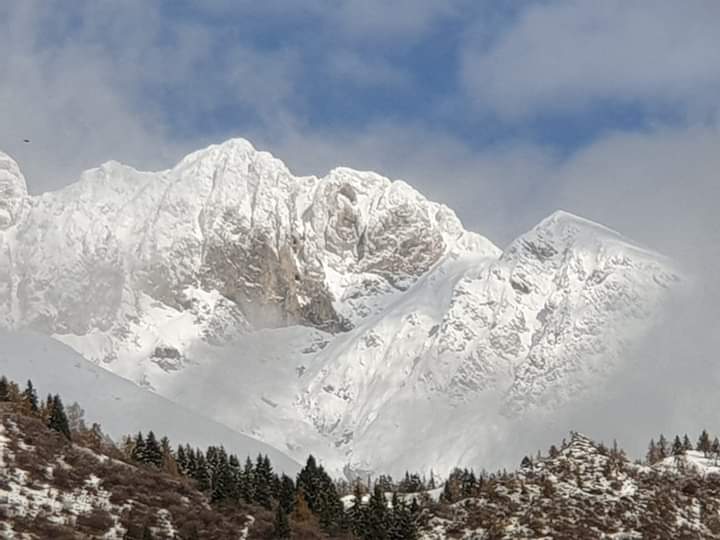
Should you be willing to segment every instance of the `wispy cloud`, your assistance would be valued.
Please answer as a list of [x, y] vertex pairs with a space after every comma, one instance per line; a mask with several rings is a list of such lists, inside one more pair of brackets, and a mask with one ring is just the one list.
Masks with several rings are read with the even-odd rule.
[[660, 0], [651, 2], [612, 0], [600, 2], [573, 1], [537, 3], [521, 13], [511, 27], [488, 38], [488, 29], [482, 24], [469, 38], [463, 54], [463, 78], [467, 92], [478, 108], [512, 118], [521, 118], [531, 115], [576, 111], [581, 107], [595, 106], [604, 100], [631, 104], [646, 108], [680, 107], [683, 113], [706, 114], [708, 107], [716, 111], [716, 97], [720, 88], [720, 37], [716, 23], [720, 16], [720, 4], [711, 0], [694, 0], [687, 2]]

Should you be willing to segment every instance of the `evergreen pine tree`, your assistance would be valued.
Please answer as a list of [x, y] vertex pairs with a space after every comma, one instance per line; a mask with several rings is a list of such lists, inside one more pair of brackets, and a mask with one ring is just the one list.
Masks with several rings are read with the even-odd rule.
[[134, 462], [139, 463], [145, 463], [146, 457], [146, 447], [144, 438], [142, 432], [138, 432], [133, 442], [131, 453], [131, 458]]
[[362, 503], [363, 494], [360, 482], [356, 482], [354, 488], [354, 494], [353, 503], [348, 512], [348, 516], [350, 523], [351, 530], [355, 536], [362, 537], [363, 533], [367, 528], [365, 507]]
[[186, 463], [187, 471], [187, 475], [191, 478], [195, 478], [197, 467], [197, 458], [195, 450], [193, 448], [186, 444], [185, 449]]
[[26, 388], [23, 392], [22, 396], [23, 400], [26, 404], [30, 412], [34, 414], [39, 412], [38, 399], [36, 391], [30, 379], [29, 381], [28, 379]]
[[228, 459], [231, 481], [231, 487], [229, 495], [231, 499], [236, 501], [240, 499], [241, 495], [240, 487], [242, 471], [238, 457], [234, 454], [231, 454]]
[[319, 497], [319, 493], [321, 489], [317, 463], [313, 455], [309, 455], [305, 466], [298, 475], [296, 484], [298, 490], [302, 491], [304, 497], [310, 509], [313, 513], [317, 513], [319, 505], [318, 503]]
[[6, 402], [10, 400], [9, 391], [9, 383], [8, 379], [3, 375], [0, 379], [0, 402]]
[[202, 491], [208, 491], [210, 488], [210, 473], [205, 456], [202, 451], [198, 449], [195, 453], [196, 458], [195, 473], [194, 478], [198, 484], [198, 488]]
[[657, 445], [658, 457], [661, 460], [670, 456], [670, 450], [668, 442], [664, 435], [660, 434]]
[[679, 437], [679, 436], [676, 435], [672, 446], [672, 453], [674, 456], [678, 456], [682, 454], [683, 452], [683, 446], [682, 442]]
[[254, 472], [253, 484], [254, 498], [255, 503], [270, 510], [272, 501], [272, 474], [270, 470], [268, 470], [268, 465], [262, 455], [258, 455], [256, 461]]
[[708, 432], [704, 428], [700, 435], [696, 446], [696, 450], [703, 452], [706, 457], [710, 453], [712, 445]]
[[720, 458], [720, 439], [719, 441], [717, 437], [715, 437], [711, 445], [711, 453], [717, 460], [719, 456]]
[[292, 512], [294, 504], [295, 492], [295, 486], [293, 480], [287, 475], [283, 474], [281, 478], [280, 487], [278, 497], [279, 505], [287, 515]]
[[53, 404], [53, 398], [51, 394], [49, 393], [46, 398], [44, 406], [43, 417], [45, 421], [48, 421], [52, 410]]
[[188, 475], [188, 465], [187, 458], [185, 453], [185, 449], [182, 445], [178, 445], [176, 452], [176, 460], [178, 471], [181, 475], [186, 476]]
[[648, 449], [646, 456], [646, 460], [648, 464], [652, 465], [658, 461], [658, 450], [656, 445], [654, 439], [651, 439], [649, 444]]
[[290, 538], [290, 529], [288, 517], [281, 505], [278, 505], [276, 509], [273, 531], [273, 538], [275, 539], [282, 540]]
[[211, 498], [214, 502], [218, 502], [230, 500], [234, 491], [232, 474], [225, 449], [221, 447], [217, 453], [216, 469], [212, 483], [212, 493]]
[[683, 449], [684, 451], [688, 451], [693, 450], [693, 446], [687, 434], [685, 434], [683, 440]]
[[407, 506], [406, 502], [398, 497], [397, 493], [394, 493], [392, 504], [392, 523], [389, 532], [389, 540], [415, 540], [417, 537], [417, 529], [415, 521], [415, 516]]
[[169, 440], [167, 436], [163, 436], [160, 441], [160, 446], [162, 462], [161, 467], [163, 471], [174, 476], [179, 474], [179, 468]]
[[314, 457], [310, 454], [305, 466], [297, 476], [297, 490], [303, 494], [311, 511], [318, 516], [322, 527], [329, 532], [336, 531], [344, 521], [343, 507], [335, 486], [332, 480], [322, 467], [317, 464]]
[[379, 485], [376, 485], [369, 500], [367, 511], [367, 526], [363, 536], [369, 540], [384, 540], [388, 539], [389, 519], [387, 505], [384, 493]]
[[247, 457], [241, 476], [241, 481], [239, 487], [240, 494], [245, 502], [248, 504], [252, 503], [254, 499], [255, 471], [251, 459]]
[[153, 431], [149, 431], [145, 441], [145, 452], [144, 463], [158, 468], [162, 467], [163, 461], [163, 457], [161, 447]]
[[48, 421], [48, 427], [64, 435], [69, 440], [71, 440], [71, 435], [68, 421], [61, 398], [57, 393], [52, 399], [51, 403], [50, 414]]

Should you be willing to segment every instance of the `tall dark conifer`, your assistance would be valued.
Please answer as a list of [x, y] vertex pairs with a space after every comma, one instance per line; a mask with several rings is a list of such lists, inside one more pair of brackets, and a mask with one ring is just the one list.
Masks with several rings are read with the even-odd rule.
[[366, 529], [363, 534], [365, 539], [380, 540], [388, 540], [388, 535], [390, 522], [386, 499], [380, 485], [375, 485], [371, 496], [368, 503]]
[[153, 431], [149, 431], [145, 443], [145, 452], [144, 463], [150, 465], [160, 468], [163, 463], [163, 456], [161, 447]]
[[202, 491], [208, 491], [210, 488], [210, 473], [205, 456], [201, 450], [197, 449], [195, 453], [196, 457], [195, 473], [193, 478], [198, 482], [198, 488]]
[[280, 481], [280, 488], [278, 496], [278, 501], [284, 512], [288, 514], [292, 512], [295, 498], [295, 485], [292, 479], [288, 475], [283, 474]]
[[233, 479], [228, 460], [227, 452], [221, 446], [215, 457], [215, 469], [212, 481], [212, 490], [211, 499], [216, 502], [227, 501], [231, 499], [234, 488], [233, 485]]
[[134, 439], [130, 458], [137, 463], [145, 463], [146, 457], [146, 446], [144, 437], [142, 432], [138, 432]]
[[66, 415], [62, 401], [59, 395], [57, 394], [52, 398], [50, 412], [48, 423], [48, 427], [64, 435], [69, 441], [71, 438], [70, 429], [68, 419]]
[[248, 504], [252, 503], [254, 500], [255, 492], [254, 488], [255, 484], [255, 473], [252, 461], [249, 457], [247, 457], [241, 475], [239, 486], [240, 495], [244, 501]]
[[28, 379], [26, 388], [23, 392], [22, 396], [23, 400], [26, 404], [29, 409], [33, 414], [39, 412], [38, 398], [37, 393], [31, 381]]

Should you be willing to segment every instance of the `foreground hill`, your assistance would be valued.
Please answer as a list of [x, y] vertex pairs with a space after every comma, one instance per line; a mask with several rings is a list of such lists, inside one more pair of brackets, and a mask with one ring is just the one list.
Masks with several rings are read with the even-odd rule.
[[39, 420], [17, 412], [8, 403], [0, 403], [0, 537], [44, 539], [106, 538], [111, 539], [190, 538], [247, 538], [248, 528], [253, 522], [248, 509], [222, 513], [212, 508], [207, 497], [189, 481], [148, 468], [141, 468], [120, 460], [118, 451], [108, 452], [68, 442], [61, 434], [51, 431]]
[[311, 456], [295, 479], [274, 474], [270, 461], [259, 457], [254, 467], [249, 460], [243, 468], [236, 456], [226, 454], [222, 446], [211, 447], [205, 452], [180, 445], [175, 452], [166, 440], [157, 441], [151, 434], [126, 440], [118, 447], [103, 437], [99, 426], [66, 431], [60, 398], [35, 406], [28, 394], [8, 387], [6, 379], [0, 379], [0, 538], [53, 539], [255, 539], [436, 540], [458, 538], [479, 540], [504, 539], [720, 539], [720, 442], [703, 432], [694, 451], [689, 439], [651, 443], [647, 461], [632, 463], [615, 444], [611, 449], [577, 433], [544, 456], [525, 458], [517, 471], [492, 473], [457, 469], [435, 490], [417, 475], [407, 475], [398, 484], [385, 475], [372, 479], [372, 485], [334, 483]]
[[300, 460], [309, 452], [323, 457], [336, 470], [401, 472], [405, 467], [446, 472], [462, 461], [487, 459], [490, 441], [514, 430], [513, 421], [538, 412], [552, 417], [557, 408], [570, 407], [601, 391], [607, 377], [625, 369], [629, 350], [662, 316], [662, 304], [681, 279], [672, 262], [604, 227], [563, 211], [554, 213], [503, 249], [464, 227], [451, 209], [428, 200], [405, 182], [340, 167], [321, 177], [295, 177], [281, 161], [238, 138], [190, 154], [170, 170], [145, 173], [113, 161], [83, 173], [78, 182], [56, 192], [30, 196], [17, 163], [0, 153], [0, 327], [40, 332], [66, 343], [94, 363], [231, 428], [259, 439]]
[[448, 506], [438, 506], [429, 515], [422, 538], [436, 540], [448, 538], [477, 539], [659, 539], [720, 539], [720, 474], [717, 466], [720, 455], [684, 450], [677, 451], [675, 455], [653, 464], [630, 463], [622, 451], [595, 443], [583, 435], [574, 433], [568, 442], [550, 455], [534, 460], [527, 459], [516, 473], [502, 473], [484, 481], [464, 494], [461, 475], [451, 484], [456, 502]]

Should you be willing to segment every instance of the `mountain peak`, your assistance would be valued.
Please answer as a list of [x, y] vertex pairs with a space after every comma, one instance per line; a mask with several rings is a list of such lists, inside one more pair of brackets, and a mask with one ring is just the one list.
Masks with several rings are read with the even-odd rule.
[[558, 209], [540, 222], [533, 230], [544, 230], [553, 229], [559, 231], [565, 231], [572, 230], [576, 232], [582, 231], [605, 236], [610, 235], [619, 238], [624, 238], [621, 234], [614, 230], [604, 225], [561, 209]]
[[284, 163], [269, 152], [258, 150], [249, 140], [242, 138], [232, 138], [218, 144], [213, 144], [191, 153], [186, 156], [175, 166], [173, 170], [179, 170], [199, 164], [211, 164], [215, 166], [234, 164], [262, 164], [267, 167], [288, 172]]

